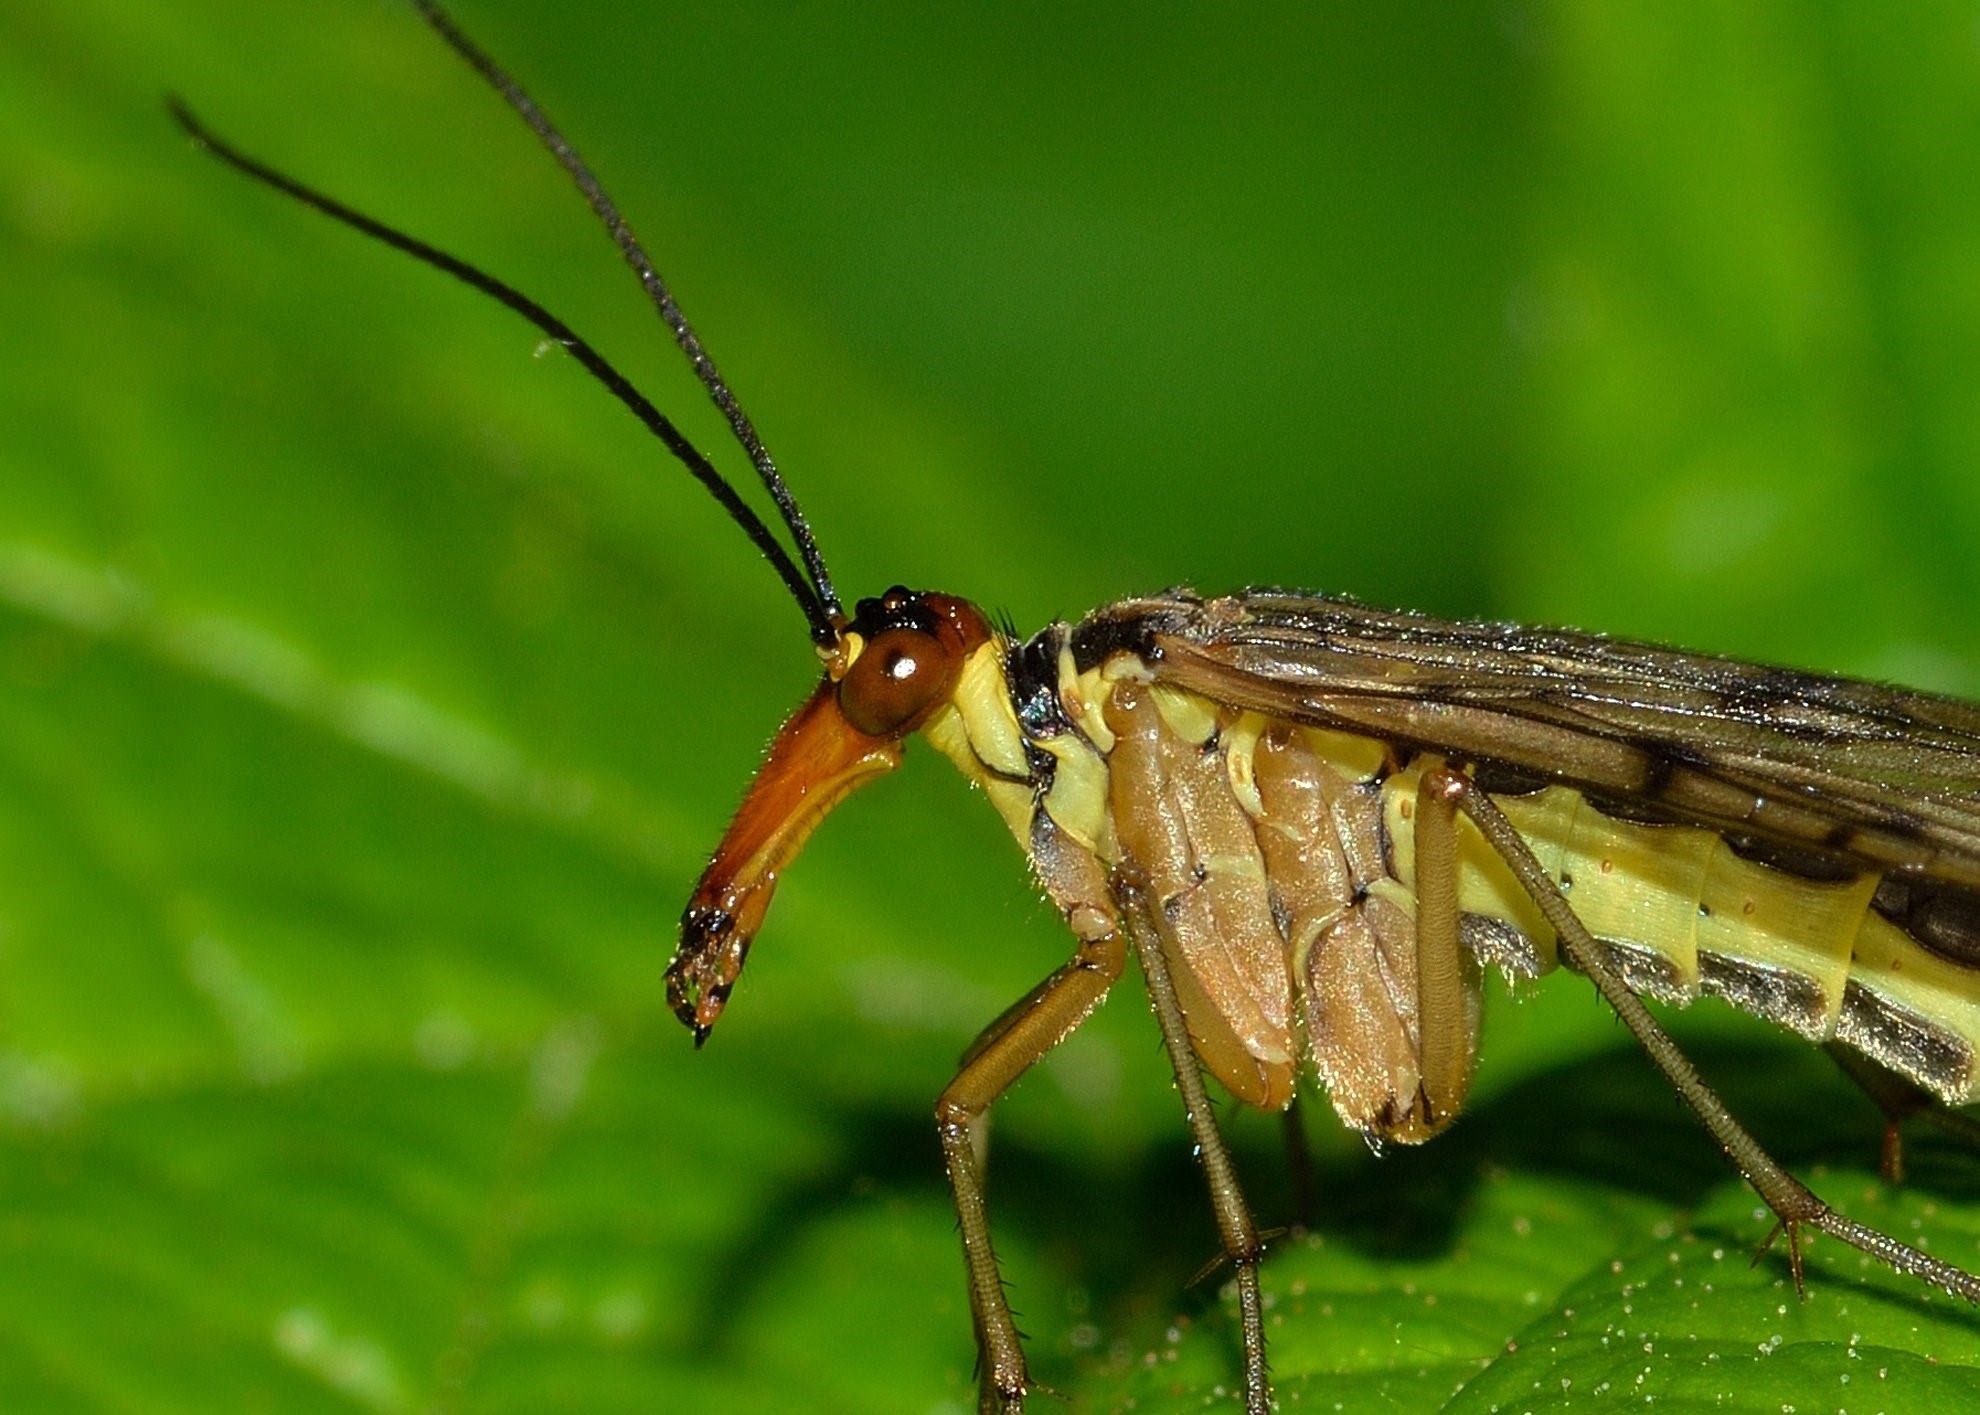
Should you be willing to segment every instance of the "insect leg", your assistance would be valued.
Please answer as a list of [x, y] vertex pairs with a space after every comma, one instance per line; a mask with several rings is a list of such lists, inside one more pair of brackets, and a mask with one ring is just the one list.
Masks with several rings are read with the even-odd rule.
[[939, 1097], [934, 1113], [959, 1220], [980, 1362], [980, 1408], [988, 1413], [1021, 1411], [1028, 1380], [1020, 1340], [1004, 1290], [990, 1235], [983, 1182], [974, 1137], [977, 1123], [1000, 1094], [1084, 1020], [1119, 976], [1125, 962], [1125, 942], [1117, 931], [1083, 942], [1077, 955], [1030, 992], [1022, 1002], [995, 1021], [971, 1048], [958, 1073]]
[[1078, 966], [1073, 962], [1048, 975], [984, 1027], [972, 1040], [959, 1059], [959, 1067], [966, 1068], [1034, 1010], [1046, 996], [1058, 987], [1067, 969]]
[[1258, 1272], [1263, 1248], [1227, 1149], [1220, 1134], [1162, 948], [1159, 931], [1149, 921], [1144, 897], [1122, 882], [1123, 913], [1133, 921], [1133, 939], [1201, 1161], [1203, 1165], [1225, 1254], [1235, 1269], [1239, 1294], [1245, 1369], [1244, 1390], [1247, 1415], [1264, 1415], [1273, 1408], [1262, 1325], [1262, 1300]]
[[1442, 768], [1428, 774], [1474, 823], [1489, 844], [1507, 864], [1554, 931], [1566, 958], [1587, 976], [1739, 1170], [1776, 1215], [1776, 1225], [1762, 1245], [1763, 1252], [1777, 1234], [1785, 1233], [1796, 1290], [1804, 1290], [1798, 1231], [1804, 1225], [1837, 1238], [1895, 1269], [1973, 1302], [1980, 1302], [1980, 1278], [1835, 1212], [1779, 1165], [1733, 1116], [1618, 975], [1522, 837], [1484, 792], [1475, 789], [1467, 778]]
[[1457, 1112], [1470, 1085], [1478, 1026], [1466, 999], [1474, 995], [1467, 985], [1466, 961], [1460, 942], [1457, 811], [1458, 799], [1447, 783], [1467, 780], [1450, 772], [1431, 770], [1420, 781], [1415, 802], [1417, 1018], [1419, 1069], [1424, 1124], [1434, 1130], [1447, 1123]]
[[1980, 1147], [1980, 1120], [1948, 1108], [1929, 1093], [1842, 1043], [1831, 1043], [1823, 1047], [1842, 1070], [1884, 1114], [1886, 1121], [1880, 1148], [1880, 1171], [1886, 1180], [1895, 1184], [1903, 1179], [1902, 1125], [1914, 1116], [1973, 1147]]

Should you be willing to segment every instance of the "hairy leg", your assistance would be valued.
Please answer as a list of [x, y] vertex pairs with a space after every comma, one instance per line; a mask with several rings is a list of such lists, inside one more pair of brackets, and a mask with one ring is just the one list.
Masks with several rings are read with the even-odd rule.
[[1204, 1167], [1225, 1256], [1235, 1268], [1241, 1310], [1244, 1363], [1244, 1397], [1248, 1415], [1265, 1415], [1273, 1408], [1262, 1325], [1262, 1298], [1258, 1273], [1263, 1248], [1228, 1151], [1222, 1140], [1161, 946], [1159, 932], [1148, 922], [1146, 901], [1128, 886], [1119, 889], [1152, 1003], [1174, 1071], [1201, 1163]]
[[1102, 999], [1125, 965], [1125, 942], [1117, 932], [1082, 944], [1077, 956], [1034, 988], [1017, 1006], [1000, 1016], [969, 1050], [959, 1071], [936, 1103], [936, 1122], [959, 1220], [980, 1362], [980, 1409], [1005, 1415], [1022, 1409], [1028, 1378], [1018, 1333], [1004, 1291], [991, 1239], [983, 1183], [975, 1141], [975, 1128], [998, 1096], [1078, 1025]]

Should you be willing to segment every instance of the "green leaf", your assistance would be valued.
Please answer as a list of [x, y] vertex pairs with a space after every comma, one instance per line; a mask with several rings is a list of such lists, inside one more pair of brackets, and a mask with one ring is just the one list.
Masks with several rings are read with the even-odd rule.
[[[1285, 1237], [1264, 1268], [1275, 1389], [1285, 1408], [1487, 1411], [1580, 1409], [1589, 1405], [1744, 1411], [1963, 1408], [1980, 1388], [1980, 1362], [1970, 1306], [1890, 1274], [1856, 1251], [1820, 1238], [1805, 1239], [1808, 1297], [1797, 1299], [1784, 1255], [1752, 1259], [1772, 1217], [1695, 1135], [1693, 1124], [1626, 1048], [1534, 1079], [1484, 1102], [1438, 1148], [1377, 1163], [1351, 1154], [1332, 1156], [1317, 1179], [1323, 1202], [1312, 1232]], [[1862, 1111], [1833, 1105], [1819, 1057], [1796, 1067], [1745, 1044], [1697, 1047], [1710, 1074], [1731, 1077], [1726, 1099], [1784, 1141], [1781, 1152], [1848, 1214], [1966, 1262], [1980, 1242], [1974, 1210], [1931, 1197], [1972, 1174], [1968, 1156], [1914, 1142], [1915, 1184], [1893, 1192], [1869, 1169], [1815, 1157], [1870, 1150]], [[1231, 1382], [1236, 1368], [1235, 1292], [1148, 1343], [1119, 1350], [1100, 1408], [1178, 1408]]]
[[[162, 115], [167, 89], [252, 151], [514, 280], [591, 336], [730, 470], [744, 466], [607, 243], [518, 124], [396, 4], [84, 1], [0, 9], [0, 1287], [0, 1409], [972, 1409], [970, 1324], [929, 1107], [970, 1036], [1066, 954], [1003, 829], [929, 752], [837, 813], [792, 873], [722, 1030], [699, 1056], [665, 1011], [659, 976], [679, 907], [767, 737], [817, 671], [796, 614], [721, 515], [607, 397], [506, 313], [253, 188], [193, 153]], [[460, 16], [572, 132], [643, 233], [800, 493], [847, 591], [936, 583], [1032, 626], [1162, 584], [1296, 583], [1439, 611], [1554, 621], [1979, 693], [1980, 252], [1971, 15], [1957, 7], [1625, 15], [1602, 7], [1268, 8], [813, 9], [459, 0]], [[1275, 1365], [1287, 1407], [1537, 1409], [1651, 1397], [1664, 1408], [1948, 1410], [1980, 1398], [1975, 1317], [1815, 1241], [1809, 1302], [1795, 1301], [1745, 1193], [1573, 979], [1494, 1002], [1475, 1106], [1438, 1145], [1376, 1160], [1311, 1106], [1321, 1198], [1311, 1237], [1284, 1241], [1267, 1268]], [[1040, 1378], [1082, 1408], [1195, 1408], [1236, 1380], [1228, 1301], [1188, 1282], [1215, 1242], [1152, 1027], [1133, 983], [999, 1108], [991, 1170], [995, 1227]], [[1850, 1214], [1980, 1264], [1974, 1161], [1927, 1141], [1902, 1192], [1870, 1181], [1877, 1115], [1800, 1042], [1706, 1006], [1672, 1024], [1753, 1127]], [[1270, 1119], [1231, 1117], [1242, 1169], [1267, 1225], [1291, 1213]]]

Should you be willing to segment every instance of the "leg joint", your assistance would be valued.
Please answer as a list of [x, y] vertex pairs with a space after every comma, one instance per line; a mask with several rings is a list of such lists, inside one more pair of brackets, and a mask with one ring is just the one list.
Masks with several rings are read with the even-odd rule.
[[1265, 1250], [1263, 1242], [1254, 1234], [1246, 1241], [1226, 1245], [1226, 1255], [1231, 1263], [1237, 1268], [1254, 1267], [1262, 1262]]
[[1468, 777], [1446, 765], [1440, 765], [1426, 771], [1420, 779], [1419, 789], [1424, 795], [1436, 797], [1454, 805], [1463, 800], [1471, 792], [1472, 783]]
[[1110, 929], [1104, 936], [1082, 940], [1074, 960], [1075, 966], [1085, 971], [1098, 973], [1110, 981], [1118, 978], [1124, 970], [1126, 961], [1127, 941], [1118, 927]]

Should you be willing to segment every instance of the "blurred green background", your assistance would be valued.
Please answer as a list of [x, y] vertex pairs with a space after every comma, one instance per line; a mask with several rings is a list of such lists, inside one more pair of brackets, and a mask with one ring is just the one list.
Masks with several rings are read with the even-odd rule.
[[[769, 734], [816, 673], [796, 614], [735, 532], [622, 411], [509, 315], [199, 159], [160, 113], [170, 88], [249, 149], [516, 281], [602, 344], [731, 471], [744, 467], [614, 254], [525, 132], [400, 5], [381, 0], [0, 3], [0, 1407], [12, 1410], [960, 1410], [972, 1408], [969, 1321], [928, 1106], [970, 1035], [1066, 952], [1000, 825], [930, 752], [838, 813], [793, 873], [720, 1034], [697, 1056], [661, 1004], [672, 920]], [[1034, 626], [1166, 583], [1306, 585], [1441, 612], [1558, 622], [1980, 694], [1980, 12], [1971, 5], [1644, 10], [1567, 4], [1354, 8], [672, 6], [460, 0], [460, 20], [539, 93], [622, 200], [802, 495], [844, 589], [939, 585]], [[1281, 1395], [1321, 1409], [1552, 1409], [1624, 1397], [1682, 1408], [1941, 1410], [1980, 1399], [1980, 1322], [1818, 1242], [1812, 1301], [1743, 1256], [1766, 1225], [1578, 980], [1492, 1006], [1474, 1113], [1437, 1146], [1376, 1161], [1315, 1107], [1321, 1212], [1267, 1269]], [[1137, 982], [998, 1110], [992, 1207], [1038, 1375], [1080, 1410], [1198, 1408], [1237, 1374], [1227, 1297], [1186, 1283], [1216, 1242]], [[1925, 1141], [1903, 1192], [1874, 1183], [1875, 1114], [1805, 1045], [1707, 1004], [1673, 1022], [1739, 1110], [1846, 1208], [1971, 1266], [1980, 1260], [1974, 1163]], [[1290, 1213], [1272, 1120], [1230, 1126], [1264, 1223]]]

